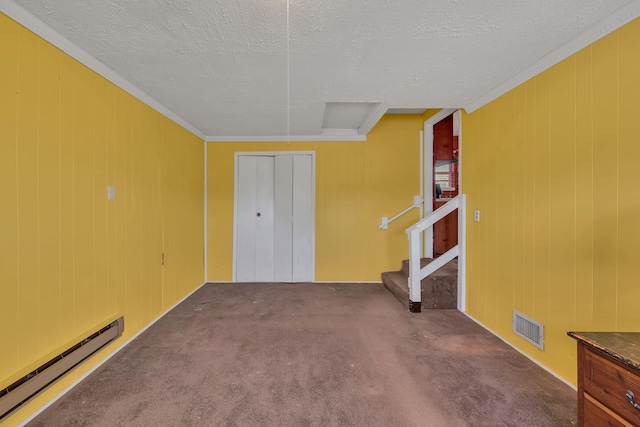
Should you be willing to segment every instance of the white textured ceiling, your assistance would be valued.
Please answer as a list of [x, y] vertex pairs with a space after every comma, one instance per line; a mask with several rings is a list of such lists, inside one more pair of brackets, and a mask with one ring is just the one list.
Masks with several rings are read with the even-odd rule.
[[210, 139], [233, 137], [276, 137], [284, 135], [321, 136], [326, 103], [366, 102], [395, 110], [469, 106], [552, 52], [616, 12], [632, 0], [361, 0], [188, 0], [14, 0], [21, 6], [197, 129]]

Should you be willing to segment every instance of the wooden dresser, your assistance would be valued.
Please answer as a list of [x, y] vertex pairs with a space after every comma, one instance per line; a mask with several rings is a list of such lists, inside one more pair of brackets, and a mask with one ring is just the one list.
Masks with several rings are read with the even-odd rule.
[[567, 334], [578, 341], [578, 425], [591, 427], [602, 426], [640, 426], [640, 333], [576, 332], [571, 332]]

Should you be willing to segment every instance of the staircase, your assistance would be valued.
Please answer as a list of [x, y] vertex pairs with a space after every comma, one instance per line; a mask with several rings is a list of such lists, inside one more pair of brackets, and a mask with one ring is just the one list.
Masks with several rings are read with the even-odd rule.
[[[421, 294], [422, 308], [427, 309], [453, 309], [457, 308], [458, 262], [457, 257], [421, 281]], [[409, 266], [409, 260], [403, 260], [401, 271], [386, 272], [382, 274], [382, 280], [386, 288], [394, 294], [405, 306], [409, 307], [409, 290], [408, 286]], [[420, 263], [421, 269], [434, 259], [426, 258], [421, 258]]]

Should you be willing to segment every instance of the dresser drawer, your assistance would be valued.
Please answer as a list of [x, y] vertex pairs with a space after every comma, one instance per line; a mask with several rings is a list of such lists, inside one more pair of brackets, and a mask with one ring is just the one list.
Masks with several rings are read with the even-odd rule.
[[611, 410], [605, 407], [599, 402], [589, 395], [585, 393], [584, 400], [584, 417], [585, 421], [584, 425], [587, 427], [599, 427], [603, 426], [616, 427], [633, 427], [633, 425], [629, 423], [616, 414], [611, 412]]
[[[640, 398], [640, 379], [637, 375], [620, 364], [604, 357], [597, 353], [589, 350], [585, 352], [584, 367], [582, 371], [584, 388], [584, 392], [589, 394], [606, 406], [610, 408], [635, 425], [640, 425], [640, 410], [634, 408], [626, 395], [627, 391], [631, 391], [635, 395], [636, 403]], [[586, 416], [587, 402], [585, 400], [585, 419], [586, 425], [590, 425]]]

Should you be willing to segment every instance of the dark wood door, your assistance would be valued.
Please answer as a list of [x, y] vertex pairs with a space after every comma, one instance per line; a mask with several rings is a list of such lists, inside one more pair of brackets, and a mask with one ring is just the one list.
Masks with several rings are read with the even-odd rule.
[[[457, 245], [458, 239], [458, 212], [454, 211], [441, 220], [434, 224], [434, 256], [436, 257], [442, 255], [450, 249]], [[434, 207], [436, 209], [447, 202], [442, 201], [436, 201]]]
[[438, 160], [442, 161], [449, 160], [449, 161], [453, 159], [453, 141], [454, 137], [453, 126], [453, 115], [451, 115], [434, 125], [434, 160]]
[[[457, 138], [454, 134], [453, 119], [453, 114], [434, 125], [433, 154], [433, 169], [434, 195], [433, 206], [434, 210], [445, 204], [448, 199], [455, 197], [458, 193], [457, 170]], [[434, 225], [434, 246], [433, 250], [435, 258], [458, 244], [458, 215], [456, 210]], [[435, 187], [436, 183], [440, 183], [438, 192]], [[447, 180], [442, 180], [442, 176], [447, 176]]]

